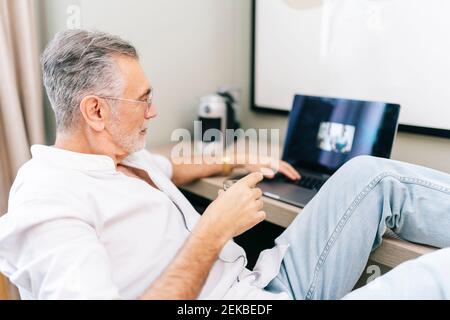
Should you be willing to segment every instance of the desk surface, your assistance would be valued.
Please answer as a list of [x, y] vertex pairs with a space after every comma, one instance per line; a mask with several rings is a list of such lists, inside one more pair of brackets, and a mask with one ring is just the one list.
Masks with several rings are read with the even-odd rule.
[[[371, 254], [370, 259], [375, 262], [385, 265], [389, 267], [394, 267], [405, 261], [416, 258], [422, 255], [436, 250], [436, 248], [411, 243], [397, 239], [385, 238], [381, 246]], [[264, 209], [267, 215], [266, 220], [277, 225], [287, 228], [297, 215], [301, 213], [301, 209], [297, 207], [275, 200], [263, 196], [264, 205]], [[209, 200], [214, 200], [217, 196], [218, 190], [223, 188], [223, 182], [227, 178], [222, 176], [216, 176], [202, 179], [188, 185], [182, 187], [182, 189]], [[171, 146], [153, 148], [152, 151], [156, 153], [161, 154], [168, 157], [170, 154]]]

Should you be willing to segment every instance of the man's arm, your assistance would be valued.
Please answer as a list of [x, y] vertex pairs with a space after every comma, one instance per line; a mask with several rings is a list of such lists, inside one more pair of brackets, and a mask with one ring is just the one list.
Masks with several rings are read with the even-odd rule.
[[166, 270], [162, 274], [140, 298], [144, 300], [153, 299], [163, 300], [170, 299], [190, 300], [196, 298], [200, 292], [206, 280], [210, 270], [215, 262], [221, 250], [228, 240], [226, 237], [218, 235], [213, 230], [209, 230], [205, 227], [199, 227], [191, 235], [176, 257]]
[[204, 284], [211, 269], [224, 245], [231, 239], [251, 228], [265, 219], [265, 214], [262, 210], [263, 204], [261, 199], [262, 193], [260, 189], [254, 188], [257, 183], [262, 180], [262, 173], [253, 173], [242, 179], [225, 192], [220, 192], [218, 198], [208, 207], [185, 244], [170, 264], [140, 298], [144, 300], [151, 299], [179, 299], [188, 300], [197, 298]]
[[[177, 186], [182, 186], [199, 179], [217, 175], [223, 173], [224, 163], [214, 163], [210, 164], [206, 163], [197, 164], [193, 159], [190, 164], [180, 164], [172, 162], [173, 173], [172, 174], [172, 182]], [[270, 169], [268, 174], [264, 173], [265, 176], [269, 178], [273, 177], [275, 170], [293, 180], [297, 180], [301, 178], [300, 174], [288, 163], [280, 160], [277, 164], [276, 169], [268, 164], [248, 164], [244, 156], [243, 160], [228, 164], [232, 169], [241, 168], [249, 172], [264, 172], [260, 169], [265, 168]]]
[[223, 171], [223, 165], [221, 164], [176, 164], [172, 162], [172, 167], [173, 171], [171, 181], [177, 186], [182, 186], [194, 181], [198, 179], [204, 178], [221, 174]]

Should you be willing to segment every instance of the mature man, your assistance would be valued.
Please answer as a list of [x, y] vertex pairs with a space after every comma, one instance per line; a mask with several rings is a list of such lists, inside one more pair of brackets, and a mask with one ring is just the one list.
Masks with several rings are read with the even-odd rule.
[[[8, 213], [0, 221], [0, 269], [19, 289], [23, 299], [195, 299], [340, 299], [350, 292], [361, 273], [371, 250], [379, 245], [386, 226], [406, 239], [442, 247], [450, 246], [450, 176], [432, 170], [392, 161], [363, 157], [350, 161], [333, 177], [286, 231], [277, 239], [275, 248], [262, 252], [254, 270], [247, 270], [245, 251], [231, 240], [265, 219], [260, 190], [254, 186], [264, 177], [259, 173], [250, 174], [217, 197], [201, 217], [175, 186], [222, 170], [222, 165], [173, 165], [166, 159], [143, 150], [149, 120], [157, 114], [152, 100], [153, 90], [143, 72], [135, 49], [125, 41], [107, 34], [83, 31], [65, 31], [57, 35], [47, 48], [42, 58], [45, 85], [56, 116], [58, 133], [55, 147], [32, 146], [32, 159], [22, 167], [11, 190]], [[349, 297], [450, 298], [449, 249], [444, 249], [401, 266], [369, 286], [352, 293]], [[299, 179], [298, 173], [286, 163], [281, 163], [279, 170], [293, 179]], [[405, 281], [405, 277], [414, 277], [415, 281]]]

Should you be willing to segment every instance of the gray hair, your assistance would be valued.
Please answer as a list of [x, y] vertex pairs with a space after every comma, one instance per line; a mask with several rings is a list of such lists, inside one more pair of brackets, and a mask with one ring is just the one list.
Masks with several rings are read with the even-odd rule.
[[101, 32], [81, 30], [67, 30], [58, 33], [45, 50], [41, 59], [44, 84], [56, 118], [57, 131], [62, 133], [71, 131], [75, 126], [81, 115], [79, 106], [84, 96], [91, 94], [109, 96], [120, 94], [123, 90], [123, 80], [120, 76], [114, 59], [114, 55], [125, 55], [137, 59], [139, 58], [136, 49], [129, 43], [115, 36]]

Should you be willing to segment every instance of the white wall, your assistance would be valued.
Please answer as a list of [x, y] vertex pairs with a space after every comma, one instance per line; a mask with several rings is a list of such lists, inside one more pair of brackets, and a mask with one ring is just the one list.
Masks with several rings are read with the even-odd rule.
[[[283, 138], [285, 134], [286, 117], [251, 112], [249, 108], [250, 68], [251, 62], [251, 0], [131, 0], [127, 1], [119, 0], [46, 0], [41, 2], [43, 39], [43, 45], [58, 31], [65, 28], [67, 16], [66, 9], [71, 4], [81, 5], [83, 27], [95, 27], [100, 30], [116, 33], [133, 42], [139, 49], [143, 66], [155, 88], [156, 100], [159, 110], [159, 118], [154, 120], [149, 139], [151, 146], [161, 145], [169, 142], [172, 130], [179, 127], [192, 128], [192, 122], [196, 117], [196, 110], [199, 96], [215, 91], [218, 86], [225, 84], [238, 85], [243, 88], [243, 106], [238, 112], [244, 128], [280, 128]], [[450, 173], [450, 139], [444, 139], [399, 133], [394, 147], [393, 158], [427, 166]]]
[[44, 39], [43, 43], [47, 43], [56, 32], [66, 28], [67, 12], [68, 5], [75, 4], [81, 7], [82, 27], [114, 33], [130, 41], [138, 48], [141, 58], [141, 62], [155, 90], [155, 99], [159, 112], [159, 117], [153, 121], [149, 135], [149, 145], [155, 146], [168, 143], [173, 130], [177, 128], [192, 128], [196, 116], [200, 96], [214, 92], [222, 85], [235, 85], [234, 79], [242, 79], [242, 74], [235, 74], [234, 62], [237, 55], [241, 54], [237, 35], [240, 31], [240, 26], [236, 22], [236, 14], [240, 9], [243, 0], [153, 0], [149, 1], [135, 0], [79, 0], [75, 1], [45, 0], [43, 4], [46, 17], [43, 20]]
[[450, 82], [450, 37], [448, 37], [450, 0], [401, 0], [379, 1], [329, 0], [315, 1], [317, 6], [305, 8], [304, 0], [285, 1], [257, 1], [257, 14], [256, 50], [257, 60], [256, 103], [261, 106], [269, 106], [289, 111], [292, 106], [292, 98], [295, 93], [336, 97], [349, 97], [359, 100], [392, 102], [401, 104], [400, 123], [408, 125], [423, 126], [450, 130], [450, 92], [447, 87]]
[[[438, 138], [399, 132], [393, 147], [392, 158], [394, 159], [426, 166], [445, 172], [450, 173], [450, 139]], [[237, 14], [237, 19], [240, 30], [236, 36], [239, 42], [238, 51], [242, 53], [236, 56], [235, 65], [235, 69], [243, 71], [239, 75], [244, 86], [244, 97], [248, 102], [249, 96], [249, 91], [251, 58], [251, 22], [248, 17], [251, 15], [251, 5], [249, 1], [242, 1], [241, 8]], [[242, 122], [246, 128], [279, 128], [281, 131], [281, 137], [284, 139], [286, 133], [287, 117], [268, 113], [256, 113], [251, 111], [248, 105], [242, 107]]]

